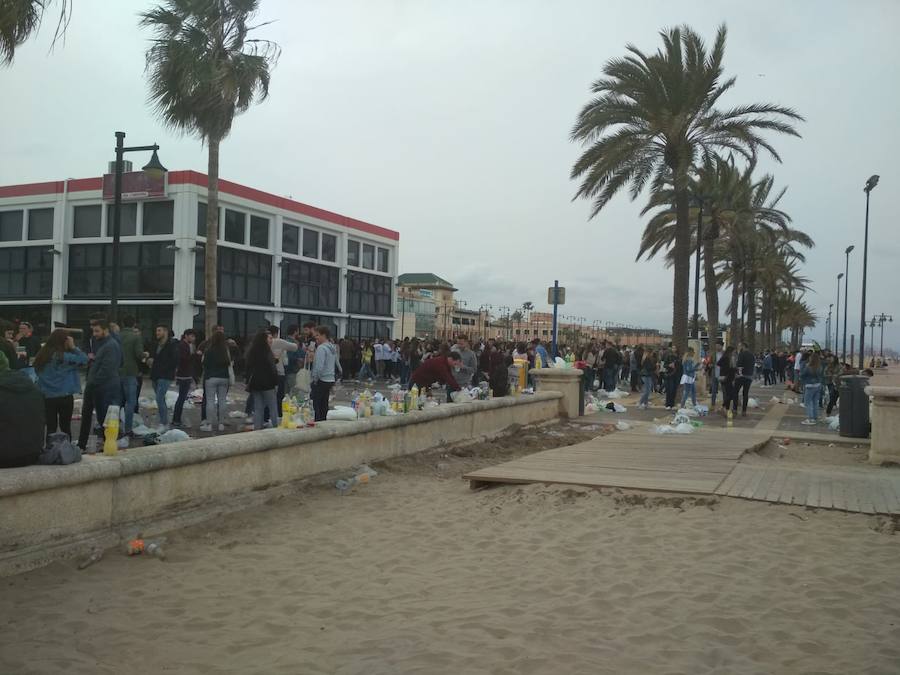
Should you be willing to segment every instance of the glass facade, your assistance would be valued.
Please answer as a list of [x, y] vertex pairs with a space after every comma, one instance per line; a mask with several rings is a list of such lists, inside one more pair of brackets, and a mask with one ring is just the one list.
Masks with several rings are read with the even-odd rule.
[[265, 248], [269, 248], [269, 219], [253, 215], [250, 219], [250, 245], [254, 247]]
[[53, 238], [53, 228], [54, 208], [40, 208], [38, 209], [29, 209], [28, 214], [28, 240], [45, 240]]
[[143, 203], [143, 211], [142, 234], [146, 236], [172, 234], [174, 225], [174, 201], [169, 200], [167, 201], [148, 201]]
[[88, 205], [76, 206], [73, 209], [73, 238], [79, 238], [97, 237], [101, 236], [101, 204]]
[[313, 314], [297, 313], [286, 313], [281, 323], [280, 328], [282, 335], [286, 335], [288, 329], [291, 325], [295, 325], [302, 329], [302, 326], [307, 322], [312, 321], [319, 325], [325, 325], [331, 330], [332, 338], [337, 337], [337, 327], [334, 317]]
[[[271, 297], [272, 259], [271, 255], [245, 251], [228, 247], [220, 246], [217, 250], [218, 276], [218, 293], [220, 301], [270, 305], [272, 301]], [[205, 267], [205, 257], [199, 253], [195, 257], [195, 298], [202, 299], [205, 295], [204, 273]]]
[[284, 260], [282, 267], [282, 289], [281, 302], [283, 306], [311, 309], [339, 311], [339, 268], [311, 263], [304, 261]]
[[245, 236], [246, 214], [241, 212], [226, 208], [225, 210], [224, 235], [224, 240], [230, 242], [240, 244], [245, 244]]
[[393, 278], [351, 271], [347, 274], [348, 284], [347, 312], [351, 314], [386, 315], [391, 315]]
[[[120, 244], [120, 294], [125, 297], [172, 298], [174, 284], [175, 251], [168, 248], [174, 242], [165, 241], [161, 242], [130, 242]], [[69, 268], [67, 297], [74, 298], [108, 297], [111, 291], [112, 269], [112, 244], [72, 244], [69, 249]]]
[[44, 245], [24, 247], [0, 248], [0, 298], [12, 299], [19, 298], [50, 299], [52, 290], [54, 256]]
[[391, 322], [350, 318], [348, 322], [348, 330], [346, 335], [340, 337], [349, 337], [357, 339], [373, 339], [377, 337], [387, 339], [391, 337], [393, 329], [393, 325]]
[[19, 210], [13, 210], [0, 212], [0, 241], [8, 242], [11, 241], [21, 241], [23, 233], [24, 213], [20, 208]]
[[[137, 233], [137, 203], [122, 203], [121, 208], [120, 236], [135, 236]], [[111, 237], [114, 236], [114, 204], [107, 204], [107, 236]]]
[[[156, 325], [163, 325], [172, 328], [173, 310], [171, 306], [163, 305], [139, 305], [119, 304], [117, 313], [120, 318], [127, 315], [133, 316], [136, 320], [136, 324], [141, 332], [146, 347], [153, 342]], [[96, 314], [108, 314], [109, 308], [108, 304], [87, 304], [83, 305], [67, 305], [66, 310], [66, 324], [71, 327], [84, 329], [85, 336], [90, 334], [89, 326], [91, 317]]]

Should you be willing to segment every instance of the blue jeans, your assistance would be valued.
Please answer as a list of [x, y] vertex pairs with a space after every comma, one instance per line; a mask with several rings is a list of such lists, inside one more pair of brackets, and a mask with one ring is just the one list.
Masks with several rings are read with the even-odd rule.
[[819, 397], [822, 386], [819, 382], [815, 384], [806, 384], [804, 390], [804, 403], [807, 415], [807, 419], [812, 420], [818, 420]]
[[137, 399], [137, 376], [123, 376], [122, 381], [125, 397], [125, 408], [124, 433], [130, 433], [133, 428], [133, 421]]
[[716, 407], [716, 403], [719, 386], [718, 378], [714, 374], [711, 380], [710, 386], [711, 396], [711, 404], [710, 406], [712, 410]]
[[696, 382], [693, 383], [686, 383], [682, 385], [683, 391], [682, 402], [681, 407], [683, 408], [687, 402], [689, 395], [693, 405], [696, 406]]
[[[121, 384], [119, 379], [116, 378], [98, 386], [94, 389], [94, 402], [98, 426], [103, 427], [107, 411], [110, 405], [121, 405]], [[86, 424], [91, 424], [89, 418]], [[84, 420], [81, 424], [85, 424]]]
[[279, 421], [279, 411], [277, 407], [277, 389], [272, 389], [263, 391], [255, 391], [250, 394], [253, 400], [253, 420], [254, 430], [263, 429], [264, 423], [265, 412], [268, 407], [272, 428], [278, 427]]
[[618, 370], [616, 367], [606, 367], [604, 370], [604, 389], [607, 391], [612, 391], [616, 389], [616, 378]]
[[643, 389], [639, 404], [642, 405], [648, 405], [650, 396], [654, 387], [654, 375], [642, 375]]
[[166, 402], [166, 394], [171, 384], [172, 380], [161, 379], [153, 381], [154, 391], [159, 413], [160, 424], [164, 426], [168, 426], [168, 410]]
[[192, 388], [193, 382], [192, 378], [186, 378], [178, 377], [176, 380], [178, 387], [178, 397], [174, 408], [173, 419], [173, 423], [177, 424], [181, 424], [182, 420], [182, 413], [185, 401]]

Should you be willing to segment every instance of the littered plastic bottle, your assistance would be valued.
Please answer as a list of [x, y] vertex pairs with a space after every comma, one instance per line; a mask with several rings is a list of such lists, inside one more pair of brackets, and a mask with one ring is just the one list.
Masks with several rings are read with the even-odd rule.
[[113, 456], [118, 453], [119, 412], [119, 406], [110, 405], [107, 410], [104, 425], [105, 430], [104, 435], [103, 451], [105, 455]]

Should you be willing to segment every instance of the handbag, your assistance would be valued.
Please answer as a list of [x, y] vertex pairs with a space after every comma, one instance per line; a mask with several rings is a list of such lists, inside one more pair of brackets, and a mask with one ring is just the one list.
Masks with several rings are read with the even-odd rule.
[[304, 368], [297, 373], [294, 389], [303, 392], [309, 392], [311, 387], [311, 372], [309, 368]]
[[233, 364], [229, 362], [228, 367], [228, 375], [229, 385], [234, 386], [236, 382], [235, 372], [234, 371]]

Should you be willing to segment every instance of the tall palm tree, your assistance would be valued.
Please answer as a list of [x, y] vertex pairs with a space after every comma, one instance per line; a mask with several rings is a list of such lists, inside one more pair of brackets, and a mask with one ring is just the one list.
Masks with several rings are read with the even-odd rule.
[[152, 29], [154, 36], [146, 55], [146, 66], [149, 77], [150, 97], [164, 123], [177, 130], [198, 135], [208, 147], [208, 187], [205, 262], [205, 325], [208, 336], [217, 322], [217, 268], [219, 155], [221, 141], [230, 133], [235, 116], [249, 109], [252, 103], [263, 100], [268, 96], [271, 70], [279, 54], [279, 47], [273, 42], [248, 37], [261, 25], [250, 25], [258, 10], [260, 0], [167, 0], [141, 16], [141, 26]]
[[[51, 4], [53, 0], [0, 0], [0, 66], [7, 66], [11, 64], [15, 55], [16, 48], [26, 41], [40, 26], [46, 9]], [[52, 45], [63, 35], [68, 24], [71, 7], [71, 0], [60, 0], [60, 13]]]
[[648, 56], [633, 45], [627, 45], [628, 56], [609, 61], [603, 68], [604, 77], [594, 82], [591, 89], [596, 96], [582, 110], [570, 135], [587, 147], [570, 172], [572, 177], [583, 179], [575, 196], [593, 199], [593, 218], [619, 190], [629, 185], [631, 198], [635, 200], [649, 183], [652, 190], [661, 189], [669, 172], [675, 196], [676, 228], [674, 245], [673, 338], [677, 345], [686, 346], [688, 303], [690, 242], [690, 194], [689, 177], [696, 160], [726, 149], [752, 160], [762, 148], [778, 160], [778, 154], [759, 132], [771, 131], [800, 136], [790, 122], [803, 118], [790, 108], [771, 104], [752, 104], [721, 110], [715, 107], [720, 97], [734, 86], [735, 77], [724, 79], [722, 66], [727, 30], [722, 24], [710, 51], [700, 36], [687, 26], [662, 31], [663, 48]]

